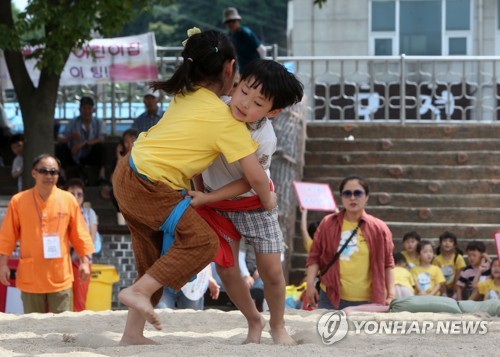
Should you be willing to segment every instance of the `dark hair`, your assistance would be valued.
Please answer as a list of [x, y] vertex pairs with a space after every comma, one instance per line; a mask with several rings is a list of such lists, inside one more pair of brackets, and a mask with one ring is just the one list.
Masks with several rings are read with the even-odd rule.
[[339, 186], [339, 192], [341, 196], [343, 191], [343, 190], [348, 181], [357, 180], [364, 190], [367, 197], [369, 194], [369, 187], [367, 182], [365, 178], [359, 175], [354, 174], [348, 176], [343, 179]]
[[122, 133], [122, 140], [126, 136], [128, 135], [138, 137], [140, 132], [139, 131], [138, 129], [134, 128], [130, 128], [126, 130]]
[[[453, 241], [455, 249], [454, 256], [454, 261], [455, 263], [458, 256], [459, 255], [463, 255], [463, 253], [459, 247], [458, 248], [458, 243], [457, 236], [451, 232], [447, 231], [444, 231], [439, 237], [439, 243], [441, 244], [444, 239], [449, 239]], [[436, 250], [437, 255], [441, 254], [441, 249], [440, 245], [439, 245]]]
[[407, 261], [405, 257], [402, 253], [398, 252], [397, 252], [393, 254], [394, 263], [397, 265], [403, 264], [407, 264]]
[[313, 238], [314, 240], [314, 235], [318, 227], [321, 222], [322, 221], [318, 221], [314, 222], [311, 222], [307, 227], [307, 231], [312, 240]]
[[65, 189], [67, 190], [71, 187], [75, 186], [81, 188], [84, 194], [85, 194], [85, 185], [83, 181], [79, 178], [72, 178], [68, 180], [65, 185]]
[[[208, 30], [189, 37], [182, 52], [183, 62], [176, 70], [170, 79], [163, 81], [158, 81], [150, 83], [150, 87], [155, 90], [162, 90], [169, 94], [175, 94], [189, 92], [195, 91], [195, 86], [204, 81], [213, 82], [223, 84], [222, 74], [225, 63], [229, 60], [236, 59], [236, 51], [231, 41], [228, 36], [218, 31], [212, 30]], [[233, 67], [236, 69], [236, 62]]]
[[416, 250], [419, 255], [424, 246], [430, 245], [434, 252], [434, 248], [433, 245], [430, 241], [426, 240], [423, 240], [419, 242], [416, 249]]
[[94, 104], [94, 100], [91, 97], [85, 96], [80, 99], [80, 107], [86, 105], [91, 105], [93, 108]]
[[416, 239], [419, 243], [421, 240], [421, 236], [415, 231], [411, 231], [404, 234], [403, 239], [402, 241], [404, 242], [409, 239], [412, 238]]
[[480, 241], [472, 241], [467, 244], [466, 251], [479, 251], [480, 253], [484, 253], [486, 252], [486, 248], [484, 243]]
[[301, 82], [281, 64], [273, 60], [257, 59], [248, 63], [241, 74], [241, 81], [248, 79], [250, 80], [249, 86], [255, 90], [261, 84], [261, 93], [268, 99], [273, 101], [272, 110], [285, 108], [301, 101], [303, 96], [303, 86]]
[[13, 134], [10, 139], [10, 143], [11, 145], [19, 142], [24, 142], [24, 136], [21, 134]]
[[33, 160], [32, 169], [34, 169], [40, 161], [41, 161], [47, 158], [51, 158], [55, 160], [57, 162], [59, 170], [61, 168], [61, 164], [60, 160], [56, 157], [50, 154], [45, 153], [38, 156]]

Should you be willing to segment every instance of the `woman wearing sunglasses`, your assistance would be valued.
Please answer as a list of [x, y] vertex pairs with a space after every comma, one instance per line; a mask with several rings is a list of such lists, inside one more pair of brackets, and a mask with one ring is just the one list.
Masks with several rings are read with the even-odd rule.
[[[306, 293], [309, 304], [313, 307], [338, 310], [348, 307], [371, 303], [388, 305], [394, 297], [394, 268], [392, 235], [386, 224], [379, 219], [366, 213], [365, 207], [369, 197], [369, 188], [365, 179], [357, 175], [352, 175], [343, 179], [339, 187], [343, 208], [340, 212], [325, 216], [316, 231], [312, 246], [307, 259], [307, 289]], [[314, 280], [321, 271], [321, 287], [319, 293], [314, 286]]]

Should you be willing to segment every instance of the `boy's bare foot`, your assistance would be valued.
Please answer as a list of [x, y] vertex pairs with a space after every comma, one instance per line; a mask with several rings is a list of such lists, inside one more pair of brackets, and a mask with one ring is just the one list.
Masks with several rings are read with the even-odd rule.
[[124, 304], [130, 308], [137, 310], [142, 316], [158, 330], [161, 330], [162, 328], [160, 320], [158, 316], [154, 311], [154, 309], [150, 301], [149, 297], [139, 292], [134, 291], [131, 286], [124, 289], [119, 293], [118, 297], [120, 302]]
[[247, 337], [243, 343], [243, 344], [247, 344], [252, 343], [260, 344], [260, 340], [261, 338], [262, 332], [266, 324], [266, 320], [261, 316], [260, 317], [260, 321], [256, 321], [253, 323], [249, 321], [248, 324], [248, 332]]
[[288, 333], [284, 327], [275, 330], [271, 329], [270, 333], [273, 340], [275, 344], [286, 345], [290, 346], [294, 345], [298, 345], [297, 344]]
[[130, 337], [122, 336], [122, 338], [119, 343], [120, 346], [139, 345], [158, 345], [158, 343], [150, 339], [143, 336], [137, 337]]

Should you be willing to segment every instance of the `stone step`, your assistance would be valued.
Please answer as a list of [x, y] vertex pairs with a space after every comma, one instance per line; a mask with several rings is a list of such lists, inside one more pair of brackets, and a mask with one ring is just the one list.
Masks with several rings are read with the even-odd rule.
[[333, 150], [335, 152], [348, 152], [365, 151], [369, 152], [384, 151], [390, 152], [423, 151], [476, 151], [480, 150], [489, 151], [494, 151], [499, 150], [500, 145], [498, 139], [481, 138], [459, 139], [444, 138], [432, 139], [414, 139], [410, 138], [402, 139], [391, 139], [382, 137], [369, 139], [363, 138], [356, 138], [352, 141], [348, 141], [343, 138], [308, 138], [306, 145], [306, 152], [316, 152]]
[[365, 151], [357, 151], [348, 153], [328, 151], [312, 152], [306, 152], [305, 159], [308, 166], [320, 165], [324, 164], [333, 165], [404, 165], [411, 163], [412, 167], [419, 166], [445, 165], [449, 166], [478, 165], [500, 165], [500, 151], [462, 151], [458, 152], [454, 151], [424, 151], [422, 150], [417, 152], [413, 151], [401, 152], [385, 152], [377, 151], [373, 152]]
[[500, 177], [500, 166], [496, 166], [466, 165], [462, 166], [434, 165], [424, 166], [402, 165], [329, 165], [309, 165], [304, 168], [304, 181], [324, 182], [328, 177], [344, 177], [354, 173], [359, 174], [373, 181], [380, 178], [396, 178], [420, 180], [426, 179], [441, 180], [451, 180], [459, 178], [463, 180], [484, 179], [495, 180]]
[[[436, 194], [421, 194], [399, 193], [371, 192], [367, 207], [379, 206], [384, 207], [384, 206], [411, 207], [444, 207], [467, 208], [496, 208], [500, 207], [500, 194], [476, 194], [458, 195]], [[338, 206], [343, 205], [339, 193], [334, 193], [334, 199]]]
[[[466, 207], [470, 208], [474, 207], [491, 208], [496, 208], [500, 207], [500, 194], [476, 194], [458, 195], [436, 194], [420, 194], [398, 193], [371, 193], [368, 203], [369, 206], [386, 206], [388, 205], [400, 207], [406, 206], [413, 207], [427, 207], [432, 204], [432, 207], [452, 207], [461, 208]], [[339, 198], [336, 197], [336, 202], [340, 202]]]
[[382, 124], [370, 123], [344, 124], [333, 125], [330, 123], [308, 123], [307, 130], [307, 134], [308, 138], [344, 138], [351, 135], [355, 138], [374, 138], [378, 139], [382, 138], [399, 139], [433, 139], [460, 138], [464, 139], [477, 138], [489, 138], [494, 139], [500, 137], [500, 123], [478, 124], [433, 124], [429, 125], [423, 124], [408, 124], [404, 126], [397, 124], [390, 124], [386, 123]]
[[454, 221], [469, 224], [481, 223], [494, 224], [499, 222], [500, 212], [500, 208], [464, 207], [460, 208], [448, 207], [426, 207], [422, 208], [389, 206], [370, 206], [368, 209], [371, 214], [385, 221], [406, 222], [447, 222]]
[[[424, 179], [418, 180], [399, 178], [379, 178], [375, 179], [368, 179], [371, 193], [380, 192], [407, 193], [410, 194], [434, 194], [432, 193], [443, 194], [469, 195], [476, 194], [500, 194], [500, 179], [481, 179], [461, 180], [457, 179], [443, 180], [438, 180]], [[339, 185], [343, 177], [326, 177], [321, 181], [315, 181], [329, 184], [333, 192], [337, 195]]]

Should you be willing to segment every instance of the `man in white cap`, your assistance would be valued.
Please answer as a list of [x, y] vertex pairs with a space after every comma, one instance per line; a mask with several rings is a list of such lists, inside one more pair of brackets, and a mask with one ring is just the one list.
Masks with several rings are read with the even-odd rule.
[[143, 96], [143, 102], [145, 106], [146, 111], [136, 118], [131, 126], [136, 129], [140, 132], [147, 131], [159, 121], [163, 115], [163, 111], [158, 104], [160, 100], [160, 93], [151, 89], [146, 89]]
[[229, 30], [231, 40], [235, 47], [237, 52], [239, 72], [242, 72], [246, 64], [255, 59], [264, 58], [266, 57], [266, 50], [259, 39], [251, 29], [240, 24], [242, 18], [235, 7], [231, 7], [224, 9], [223, 16], [223, 22]]

